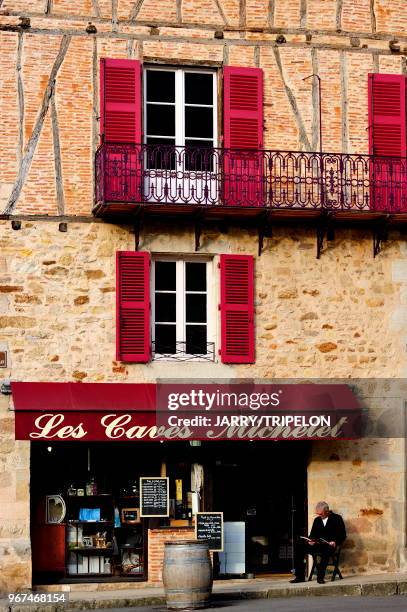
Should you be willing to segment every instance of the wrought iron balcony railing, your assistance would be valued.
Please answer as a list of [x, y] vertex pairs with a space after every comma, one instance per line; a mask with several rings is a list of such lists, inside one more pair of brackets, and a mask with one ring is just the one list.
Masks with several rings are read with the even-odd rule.
[[380, 211], [388, 213], [407, 212], [407, 159], [353, 154], [259, 150], [236, 150], [204, 147], [198, 148], [145, 144], [141, 145], [104, 143], [100, 146], [96, 155], [96, 205], [114, 203], [129, 203], [175, 205], [179, 204], [206, 207], [234, 206], [239, 207], [262, 207], [272, 209], [325, 209], [329, 211]]
[[180, 361], [214, 361], [215, 357], [215, 342], [207, 342], [199, 345], [188, 342], [182, 342], [176, 341], [172, 344], [164, 344], [161, 342], [156, 342], [152, 341], [152, 352], [155, 359], [160, 359]]

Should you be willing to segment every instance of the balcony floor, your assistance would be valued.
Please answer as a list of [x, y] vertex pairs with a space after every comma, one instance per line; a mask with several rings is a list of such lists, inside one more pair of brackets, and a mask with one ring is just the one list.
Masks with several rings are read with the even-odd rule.
[[271, 222], [279, 222], [316, 221], [328, 215], [335, 223], [352, 224], [364, 224], [371, 225], [385, 220], [391, 226], [402, 226], [407, 224], [407, 212], [393, 213], [388, 213], [384, 211], [358, 210], [334, 210], [318, 208], [286, 208], [225, 206], [202, 206], [194, 204], [137, 203], [121, 202], [105, 202], [95, 205], [93, 211], [95, 217], [102, 218], [113, 222], [132, 223], [141, 216], [146, 220], [159, 220], [183, 219], [191, 221], [199, 220], [204, 221], [222, 221], [237, 224], [257, 225], [264, 220]]

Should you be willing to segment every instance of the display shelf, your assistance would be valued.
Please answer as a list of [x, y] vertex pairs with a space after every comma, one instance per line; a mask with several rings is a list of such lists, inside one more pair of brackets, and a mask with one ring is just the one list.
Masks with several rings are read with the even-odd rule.
[[[133, 495], [99, 494], [89, 496], [67, 496], [66, 500], [68, 517], [73, 517], [66, 520], [67, 527], [66, 552], [66, 574], [71, 581], [92, 580], [102, 580], [106, 578], [112, 578], [118, 568], [121, 577], [129, 579], [141, 579], [146, 573], [145, 561], [146, 557], [146, 526], [142, 522], [134, 524], [121, 523], [120, 526], [115, 526], [115, 507], [121, 512], [121, 508], [138, 508], [140, 498], [139, 494]], [[109, 532], [105, 536], [107, 541], [111, 542], [113, 535], [116, 536], [118, 548], [111, 547], [103, 548], [92, 546], [82, 546], [82, 539], [89, 534], [93, 535], [97, 532]], [[79, 511], [81, 507], [88, 508], [100, 507], [103, 519], [96, 521], [85, 521], [79, 519]], [[100, 558], [100, 570], [104, 569], [104, 558], [113, 566], [110, 573], [93, 571], [99, 567], [96, 560], [92, 561], [92, 557]], [[70, 529], [73, 540], [71, 548], [68, 541]], [[124, 571], [127, 566], [131, 566], [138, 571]], [[135, 535], [139, 536], [139, 540], [127, 540]], [[114, 564], [115, 552], [118, 553], [118, 559]], [[76, 568], [80, 571], [72, 573], [71, 570]], [[127, 541], [134, 543], [126, 545]], [[94, 570], [88, 572], [82, 569]], [[136, 569], [134, 566], [140, 564]], [[73, 563], [73, 567], [68, 566]]]
[[115, 521], [98, 520], [100, 521], [84, 521], [73, 519], [68, 519], [68, 524], [77, 525], [95, 525], [99, 524], [106, 525], [113, 525]]
[[84, 573], [80, 572], [82, 573], [68, 573], [67, 575], [71, 578], [75, 577], [76, 578], [88, 578], [105, 577], [109, 577], [114, 576], [112, 572], [108, 573], [104, 573], [100, 572], [100, 573], [96, 572], [90, 573]]
[[99, 493], [101, 494], [89, 495], [70, 495], [66, 496], [66, 499], [70, 501], [73, 500], [79, 500], [100, 499], [107, 499], [112, 498], [112, 494], [104, 493]]
[[122, 495], [117, 498], [119, 500], [135, 499], [139, 499], [140, 495], [138, 494], [136, 495]]
[[88, 553], [91, 554], [101, 554], [105, 556], [109, 556], [113, 554], [113, 547], [102, 548], [92, 547], [77, 547], [73, 548], [68, 548], [68, 552], [72, 552], [82, 554]]

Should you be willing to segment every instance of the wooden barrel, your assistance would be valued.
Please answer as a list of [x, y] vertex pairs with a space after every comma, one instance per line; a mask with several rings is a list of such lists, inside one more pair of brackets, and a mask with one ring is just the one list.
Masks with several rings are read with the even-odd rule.
[[163, 578], [168, 610], [192, 610], [205, 608], [210, 602], [213, 581], [211, 560], [207, 543], [194, 540], [183, 541], [165, 542], [163, 569]]

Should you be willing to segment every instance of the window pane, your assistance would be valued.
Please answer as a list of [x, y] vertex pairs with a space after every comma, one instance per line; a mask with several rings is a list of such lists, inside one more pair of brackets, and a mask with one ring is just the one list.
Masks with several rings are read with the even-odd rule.
[[213, 103], [213, 75], [209, 74], [190, 73], [186, 72], [185, 75], [185, 99], [186, 103], [212, 105]]
[[176, 325], [163, 325], [155, 324], [155, 352], [161, 354], [165, 353], [170, 354], [176, 354]]
[[147, 137], [147, 144], [151, 146], [146, 148], [145, 155], [145, 165], [146, 169], [174, 170], [176, 161], [174, 151], [175, 139], [170, 138], [166, 139], [162, 138]]
[[193, 139], [186, 139], [185, 142], [186, 149], [185, 154], [185, 171], [208, 172], [214, 172], [215, 162], [219, 161], [219, 156], [213, 148], [213, 141], [201, 141]]
[[197, 322], [202, 323], [206, 323], [206, 294], [186, 294], [186, 323], [193, 323]]
[[176, 322], [176, 297], [175, 293], [155, 293], [155, 320], [158, 322]]
[[155, 261], [155, 290], [165, 290], [176, 291], [176, 262]]
[[186, 291], [206, 291], [206, 269], [207, 263], [198, 262], [186, 262], [185, 266], [186, 282]]
[[186, 325], [186, 345], [185, 352], [189, 354], [207, 354], [207, 330], [206, 326]]
[[213, 108], [185, 107], [185, 133], [186, 137], [205, 138], [213, 138]]
[[175, 73], [170, 71], [165, 71], [147, 70], [147, 100], [157, 102], [175, 102]]
[[[147, 135], [168, 136], [175, 137], [175, 106], [155, 105], [147, 104]], [[202, 137], [202, 133], [198, 135]]]
[[[151, 145], [155, 145], [164, 147], [174, 147], [175, 145], [175, 138], [169, 137], [170, 138], [151, 137], [151, 136], [146, 139], [146, 143]], [[149, 148], [152, 149], [152, 147]]]
[[192, 139], [188, 138], [190, 139], [185, 139], [185, 146], [187, 147], [203, 149], [209, 149], [209, 151], [205, 151], [201, 154], [208, 158], [212, 154], [210, 150], [214, 148], [213, 141], [214, 140], [206, 140]]

